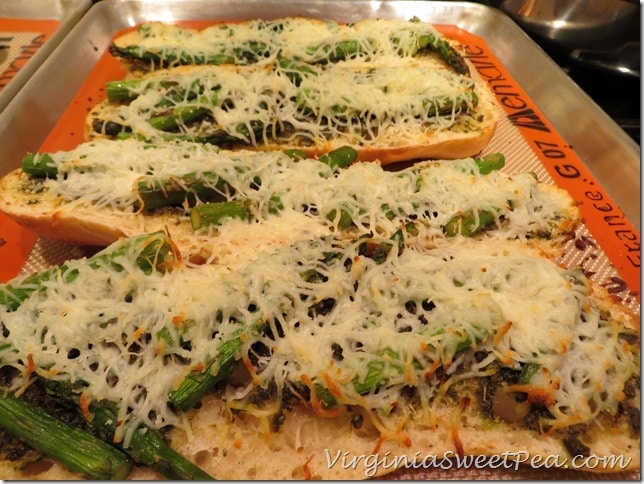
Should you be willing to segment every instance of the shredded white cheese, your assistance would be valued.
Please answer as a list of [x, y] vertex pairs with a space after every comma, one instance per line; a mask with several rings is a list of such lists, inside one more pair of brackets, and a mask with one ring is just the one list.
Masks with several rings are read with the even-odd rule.
[[[412, 58], [382, 55], [377, 61], [353, 60], [321, 66], [307, 63], [301, 67], [276, 63], [264, 66], [198, 66], [158, 71], [148, 74], [139, 86], [131, 89], [139, 95], [130, 101], [109, 103], [101, 106], [93, 116], [103, 124], [114, 123], [123, 129], [148, 139], [162, 139], [169, 136], [195, 137], [219, 145], [241, 142], [251, 146], [280, 142], [305, 146], [339, 138], [349, 140], [354, 144], [367, 147], [392, 141], [417, 140], [427, 131], [438, 132], [446, 130], [466, 132], [481, 124], [475, 119], [478, 100], [472, 78], [437, 65]], [[179, 121], [176, 127], [160, 129], [150, 121], [158, 116], [175, 116]], [[192, 107], [205, 111], [195, 122], [180, 113]]]
[[261, 20], [255, 19], [243, 22], [215, 24], [200, 31], [157, 22], [146, 23], [139, 27], [135, 43], [118, 42], [120, 47], [127, 48], [141, 56], [151, 52], [165, 58], [165, 64], [174, 65], [179, 64], [182, 54], [198, 60], [212, 61], [223, 55], [232, 57], [237, 64], [269, 62], [279, 55], [312, 63], [323, 61], [344, 42], [355, 42], [359, 47], [356, 57], [373, 58], [379, 55], [413, 56], [417, 52], [419, 37], [430, 35], [435, 39], [443, 39], [442, 35], [429, 23], [396, 19], [364, 19], [351, 24], [344, 24], [329, 20], [323, 21], [300, 17], [288, 17], [274, 20]]
[[[420, 388], [429, 403], [446, 378], [474, 378], [488, 374], [489, 365], [499, 362], [514, 369], [524, 363], [538, 363], [542, 369], [532, 382], [553, 398], [552, 413], [557, 422], [585, 422], [601, 411], [615, 411], [626, 380], [637, 370], [637, 360], [629, 345], [619, 338], [619, 324], [589, 305], [585, 279], [577, 272], [564, 269], [519, 244], [462, 240], [432, 251], [403, 250], [399, 255], [396, 244], [381, 259], [361, 251], [361, 242], [325, 238], [285, 247], [232, 271], [219, 266], [176, 267], [169, 273], [144, 274], [133, 261], [139, 248], [132, 248], [126, 256], [115, 259], [124, 269], [92, 268], [82, 260], [68, 262], [69, 270], [79, 271], [72, 281], [55, 278], [45, 283], [13, 313], [0, 308], [5, 341], [11, 344], [0, 353], [4, 365], [14, 365], [28, 378], [31, 364], [43, 377], [85, 385], [90, 400], [107, 399], [118, 403], [126, 422], [154, 427], [184, 424], [168, 405], [168, 396], [189, 372], [216, 357], [222, 345], [239, 338], [235, 359], [253, 352], [255, 377], [246, 391], [239, 389], [236, 398], [242, 398], [256, 386], [310, 384], [314, 393], [325, 387], [338, 403], [360, 405], [386, 412], [397, 402], [405, 385]], [[474, 364], [471, 352], [484, 351], [489, 357]], [[391, 243], [385, 238], [373, 242]]]
[[[446, 239], [443, 227], [460, 212], [494, 210], [497, 218], [486, 232], [488, 236], [524, 240], [546, 236], [556, 240], [561, 234], [562, 220], [574, 220], [576, 213], [570, 195], [552, 185], [541, 183], [530, 173], [509, 175], [499, 170], [482, 176], [474, 159], [418, 163], [404, 170], [390, 171], [375, 163], [356, 163], [336, 173], [328, 166], [316, 159], [296, 160], [280, 152], [221, 152], [208, 145], [179, 142], [154, 146], [135, 140], [111, 141], [103, 140], [81, 144], [73, 150], [50, 154], [58, 171], [57, 177], [41, 181], [50, 198], [60, 200], [70, 211], [77, 207], [108, 207], [124, 217], [145, 217], [137, 211], [138, 197], [134, 189], [141, 178], [180, 180], [186, 173], [203, 177], [205, 171], [228, 183], [231, 191], [221, 194], [224, 199], [248, 199], [254, 202], [254, 216], [259, 223], [286, 224], [302, 216], [325, 230], [338, 231], [342, 213], [348, 214], [353, 222], [352, 230], [362, 234], [375, 233], [389, 236], [411, 223], [418, 233], [408, 229], [409, 241], [428, 248]], [[220, 235], [239, 225], [239, 221], [230, 220], [215, 229]], [[280, 201], [281, 209], [275, 210], [275, 199]], [[187, 222], [187, 207], [183, 220]]]

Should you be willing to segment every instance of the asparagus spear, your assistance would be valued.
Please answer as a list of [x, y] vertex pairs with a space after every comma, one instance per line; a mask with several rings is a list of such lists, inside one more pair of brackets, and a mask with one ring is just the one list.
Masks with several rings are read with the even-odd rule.
[[[138, 464], [146, 465], [152, 468], [168, 479], [187, 480], [213, 480], [210, 476], [197, 466], [170, 447], [165, 441], [162, 434], [156, 430], [140, 426], [132, 433], [127, 444], [116, 438], [116, 431], [120, 423], [115, 403], [107, 400], [91, 401], [87, 412], [83, 412], [83, 416], [91, 430], [104, 442], [109, 442], [113, 444]], [[60, 400], [68, 402], [80, 409], [80, 398], [82, 383], [74, 383], [41, 379], [36, 383], [43, 386]]]
[[319, 158], [319, 161], [326, 164], [335, 172], [348, 167], [350, 165], [358, 159], [358, 152], [352, 147], [348, 146], [344, 146], [330, 151]]
[[536, 374], [540, 367], [539, 363], [526, 363], [523, 368], [519, 377], [518, 384], [527, 384], [535, 374]]
[[467, 237], [473, 235], [477, 232], [484, 229], [492, 224], [496, 220], [497, 214], [494, 210], [484, 209], [477, 210], [475, 214], [474, 210], [470, 209], [455, 215], [447, 222], [444, 228], [444, 232], [449, 238], [459, 234]]
[[439, 38], [430, 33], [419, 37], [419, 45], [420, 49], [431, 49], [438, 53], [439, 57], [458, 74], [469, 76], [469, 68], [464, 58], [445, 39]]
[[[317, 45], [310, 45], [306, 50], [307, 55], [313, 58], [313, 63], [326, 62], [334, 63], [352, 58], [362, 53], [368, 52], [362, 44], [356, 40], [350, 39], [332, 43], [325, 43]], [[372, 41], [368, 41], [367, 44], [373, 46], [376, 44]]]
[[317, 75], [315, 70], [311, 68], [310, 64], [296, 60], [287, 58], [280, 58], [278, 65], [283, 70], [294, 85], [299, 86], [304, 76], [311, 75]]
[[140, 201], [143, 208], [152, 209], [170, 205], [179, 205], [187, 201], [192, 206], [198, 198], [200, 201], [218, 202], [226, 200], [225, 194], [231, 196], [235, 190], [224, 180], [211, 172], [196, 173], [192, 172], [178, 177], [173, 176], [162, 178], [151, 176], [140, 177], [137, 181], [134, 188], [136, 196]]
[[226, 378], [239, 358], [239, 351], [248, 337], [259, 334], [264, 326], [263, 321], [259, 320], [251, 325], [250, 329], [243, 327], [233, 332], [232, 337], [218, 345], [216, 357], [209, 361], [203, 371], [193, 372], [185, 378], [177, 389], [172, 392], [169, 397], [170, 402], [179, 410], [186, 411], [196, 405], [205, 394], [217, 383]]
[[125, 80], [111, 81], [106, 83], [106, 92], [107, 100], [111, 102], [124, 102], [136, 99], [142, 91], [152, 84], [148, 82], [138, 79], [133, 79], [131, 80]]
[[[109, 81], [105, 84], [107, 100], [111, 102], [129, 102], [135, 99], [148, 89], [162, 89], [166, 92], [164, 98], [158, 103], [157, 107], [168, 107], [182, 100], [191, 100], [195, 99], [204, 92], [204, 88], [198, 79], [193, 82], [187, 90], [183, 88], [174, 81], [164, 79], [156, 81], [149, 79], [128, 79], [124, 80]], [[216, 94], [216, 90], [210, 94]], [[207, 102], [207, 100], [202, 99], [202, 101]]]
[[178, 106], [172, 109], [171, 109], [169, 113], [151, 117], [147, 122], [155, 129], [163, 131], [170, 131], [178, 127], [179, 125], [189, 123], [197, 120], [208, 114], [209, 109], [203, 107], [191, 106]]
[[[152, 65], [156, 68], [163, 68], [175, 65], [188, 65], [192, 64], [201, 65], [208, 64], [212, 65], [235, 64], [237, 59], [232, 55], [225, 53], [213, 54], [207, 55], [199, 52], [191, 53], [184, 51], [178, 52], [168, 49], [164, 49], [158, 52], [154, 52], [142, 49], [140, 46], [131, 46], [120, 47], [114, 44], [110, 44], [109, 51], [111, 55], [139, 63], [146, 66]], [[240, 52], [240, 56], [246, 59], [255, 55], [244, 55]]]
[[481, 175], [486, 175], [494, 171], [499, 170], [505, 166], [505, 158], [503, 154], [497, 152], [495, 153], [491, 153], [482, 157], [474, 159]]
[[[162, 231], [152, 234], [146, 234], [119, 241], [89, 258], [88, 262], [89, 266], [95, 269], [109, 264], [115, 270], [121, 270], [118, 259], [128, 253], [134, 245], [140, 250], [136, 257], [137, 264], [144, 272], [149, 273], [155, 270], [166, 270], [171, 262], [172, 245]], [[30, 275], [17, 283], [11, 282], [0, 286], [0, 304], [10, 311], [14, 311], [34, 292], [39, 290], [46, 281], [59, 276], [68, 282], [74, 281], [78, 274], [74, 269], [70, 270], [67, 264]]]
[[[152, 176], [141, 177], [135, 185], [135, 193], [145, 209], [152, 209], [170, 205], [178, 205], [188, 201], [191, 206], [197, 198], [204, 202], [223, 202], [229, 197], [234, 196], [235, 190], [229, 183], [222, 179], [215, 172], [205, 171], [201, 173], [190, 173], [177, 177], [160, 178]], [[353, 147], [345, 146], [331, 151], [320, 157], [319, 161], [332, 168], [334, 172], [347, 167], [357, 159], [357, 152]], [[199, 226], [219, 224], [221, 220], [220, 215], [211, 216], [223, 209], [231, 215], [230, 210], [245, 209], [244, 204], [229, 204], [199, 208], [195, 209], [195, 223]], [[278, 195], [271, 195], [269, 202], [269, 213], [277, 213], [284, 207]], [[287, 155], [295, 159], [303, 159], [307, 156], [298, 150], [288, 150]], [[245, 212], [238, 212], [241, 217], [234, 218], [247, 218]]]
[[[161, 433], [149, 428], [139, 427], [132, 435], [127, 447], [121, 443], [116, 444], [136, 462], [151, 467], [168, 479], [183, 480], [214, 480], [211, 476], [170, 447], [165, 441]], [[90, 411], [93, 417], [90, 423], [98, 434], [106, 441], [113, 440], [118, 418], [114, 405], [103, 401], [90, 404]]]
[[438, 96], [432, 99], [423, 100], [423, 105], [426, 110], [428, 116], [444, 115], [454, 112], [455, 110], [459, 112], [466, 112], [470, 110], [470, 106], [475, 107], [478, 105], [478, 97], [475, 92], [472, 90], [465, 95], [453, 97], [445, 96]]
[[[436, 52], [441, 59], [456, 72], [463, 75], [469, 76], [469, 68], [465, 60], [459, 52], [446, 40], [430, 32], [417, 36], [416, 49], [412, 51], [412, 55], [416, 55], [420, 52], [428, 50]], [[400, 44], [400, 37], [394, 35], [391, 40], [396, 44]], [[411, 23], [421, 23], [421, 21], [417, 16], [410, 20]]]
[[37, 451], [59, 462], [70, 470], [84, 475], [91, 479], [125, 479], [133, 469], [133, 464], [126, 454], [91, 434], [77, 427], [62, 422], [31, 403], [12, 395], [5, 395], [0, 398], [0, 426], [13, 436]]
[[226, 219], [231, 218], [244, 220], [248, 220], [252, 219], [252, 202], [247, 199], [234, 200], [216, 203], [209, 203], [198, 205], [192, 208], [190, 212], [191, 225], [195, 231], [205, 227], [219, 225]]
[[37, 153], [29, 153], [22, 159], [22, 170], [26, 173], [33, 176], [47, 178], [53, 178], [58, 174], [58, 169], [53, 158], [50, 154], [46, 153], [41, 154]]

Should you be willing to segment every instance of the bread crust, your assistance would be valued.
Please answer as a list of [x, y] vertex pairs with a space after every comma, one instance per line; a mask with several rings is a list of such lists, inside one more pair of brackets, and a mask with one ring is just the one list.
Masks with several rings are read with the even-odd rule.
[[[602, 473], [633, 471], [639, 468], [639, 439], [624, 422], [591, 429], [592, 442], [586, 442], [592, 454], [599, 456], [596, 460], [573, 459], [562, 442], [561, 437], [549, 432], [539, 432], [483, 415], [477, 400], [476, 383], [465, 382], [422, 417], [407, 417], [394, 411], [387, 417], [379, 417], [357, 408], [344, 407], [337, 413], [326, 415], [322, 412], [316, 413], [309, 403], [298, 403], [284, 410], [284, 419], [279, 429], [271, 428], [270, 417], [237, 411], [227, 406], [217, 393], [210, 394], [203, 399], [200, 406], [187, 412], [190, 430], [174, 429], [168, 436], [173, 448], [218, 479], [357, 479], [383, 477], [407, 461], [421, 472], [430, 473], [438, 469], [422, 466], [433, 463], [442, 471], [447, 465], [455, 469], [467, 466], [474, 475], [485, 468], [507, 470], [508, 475], [518, 468], [518, 463], [548, 465], [548, 472], [557, 472], [551, 466]], [[589, 303], [611, 314], [616, 322], [639, 333], [638, 318], [615, 303], [605, 289], [591, 283]], [[28, 475], [9, 461], [0, 461], [0, 471], [5, 478], [62, 479], [81, 479], [55, 464], [38, 473], [33, 467]], [[147, 468], [137, 468], [129, 478], [136, 479], [158, 479], [162, 477]], [[488, 456], [475, 464], [464, 456]], [[618, 464], [602, 466], [597, 462], [611, 462], [610, 458]]]
[[[253, 144], [243, 145], [243, 149], [259, 151], [297, 149], [309, 156], [319, 156], [344, 145], [352, 145], [358, 152], [358, 160], [363, 161], [377, 161], [383, 165], [422, 159], [455, 159], [474, 156], [480, 153], [490, 140], [497, 128], [502, 111], [489, 87], [470, 63], [466, 61], [470, 68], [471, 76], [475, 84], [475, 91], [478, 98], [478, 104], [470, 114], [470, 119], [467, 130], [461, 128], [455, 129], [434, 130], [427, 128], [417, 132], [407, 132], [403, 137], [399, 134], [390, 134], [380, 135], [378, 141], [365, 145], [357, 143], [350, 137], [335, 137], [324, 139], [316, 139], [312, 145], [303, 145], [299, 143], [276, 142], [259, 140]], [[93, 126], [94, 119], [110, 119], [109, 113], [119, 104], [114, 104], [105, 99], [98, 102], [90, 111], [85, 120], [84, 137], [86, 141], [111, 138], [104, 133], [96, 131]], [[157, 75], [161, 72], [186, 73], [202, 70], [206, 71], [213, 66], [180, 66], [174, 68], [148, 73], [143, 78]], [[237, 69], [237, 66], [216, 66], [217, 69]]]
[[[282, 210], [279, 217], [262, 218], [258, 224], [232, 220], [227, 222], [226, 229], [212, 232], [195, 232], [184, 209], [171, 207], [139, 212], [115, 209], [108, 205], [95, 207], [82, 200], [61, 200], [45, 186], [41, 186], [42, 180], [17, 169], [0, 178], [0, 210], [28, 229], [48, 238], [85, 246], [106, 246], [121, 238], [159, 231], [167, 231], [172, 237], [180, 251], [189, 260], [221, 263], [236, 252], [252, 255], [252, 251], [260, 252], [267, 248], [329, 233], [333, 228], [328, 220], [310, 216], [296, 209]], [[547, 229], [551, 235], [546, 239], [534, 238], [531, 245], [539, 246], [553, 258], [560, 256], [564, 243], [573, 236], [581, 220], [579, 209], [565, 193], [553, 185], [541, 184], [541, 191], [553, 200], [558, 200], [561, 216]], [[427, 249], [436, 243], [434, 235], [428, 239], [421, 233], [417, 243]]]
[[[327, 418], [314, 414], [309, 408], [301, 406], [287, 413], [283, 426], [278, 432], [269, 432], [266, 420], [245, 414], [234, 416], [217, 397], [210, 395], [204, 398], [200, 408], [189, 412], [191, 434], [175, 429], [168, 435], [172, 447], [218, 480], [302, 480], [306, 479], [345, 480], [382, 478], [402, 468], [406, 461], [410, 467], [405, 474], [425, 478], [439, 472], [465, 470], [474, 478], [479, 474], [493, 472], [510, 476], [532, 464], [546, 475], [565, 469], [609, 475], [636, 471], [639, 467], [639, 440], [618, 429], [601, 433], [591, 451], [597, 458], [572, 458], [560, 440], [545, 433], [539, 433], [500, 421], [482, 418], [476, 407], [440, 406], [435, 413], [433, 422], [410, 421], [406, 423], [398, 438], [382, 440], [377, 430], [367, 422], [359, 429], [351, 424], [351, 414], [346, 412], [336, 418]], [[54, 462], [48, 462], [32, 475], [28, 475], [8, 461], [0, 461], [0, 472], [6, 479], [83, 479]], [[148, 468], [136, 467], [128, 478], [135, 480], [156, 480], [164, 478]]]

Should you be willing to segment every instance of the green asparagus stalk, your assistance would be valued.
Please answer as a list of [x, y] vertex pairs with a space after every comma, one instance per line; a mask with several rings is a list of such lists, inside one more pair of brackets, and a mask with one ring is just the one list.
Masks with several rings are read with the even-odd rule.
[[[149, 274], [154, 270], [166, 271], [171, 263], [172, 246], [167, 237], [163, 232], [152, 233], [121, 240], [103, 250], [88, 259], [88, 265], [94, 269], [109, 265], [114, 270], [122, 270], [122, 266], [118, 264], [118, 259], [128, 253], [132, 246], [138, 246], [140, 251], [136, 257], [136, 262], [140, 269]], [[34, 292], [40, 290], [45, 282], [53, 278], [60, 277], [67, 282], [73, 281], [78, 275], [77, 270], [70, 270], [67, 264], [27, 276], [24, 280], [15, 283], [10, 282], [0, 286], [0, 304], [10, 311], [15, 311], [20, 305], [25, 300]]]
[[526, 363], [523, 368], [519, 377], [518, 384], [527, 384], [538, 371], [540, 367], [539, 363]]
[[[135, 463], [148, 466], [152, 468], [168, 479], [185, 480], [213, 480], [210, 476], [197, 466], [170, 447], [165, 441], [161, 432], [140, 425], [131, 435], [128, 442], [119, 441], [116, 437], [116, 432], [120, 422], [115, 403], [107, 400], [91, 401], [88, 408], [83, 414], [91, 431], [104, 442], [110, 442], [130, 457]], [[70, 403], [80, 410], [80, 399], [82, 382], [73, 383], [40, 378], [36, 384], [40, 384], [59, 400]]]
[[126, 479], [134, 465], [128, 456], [113, 446], [77, 427], [66, 424], [25, 400], [14, 396], [6, 395], [0, 397], [0, 427], [32, 448], [57, 461], [73, 472], [81, 473], [91, 479]]
[[140, 94], [151, 83], [138, 79], [133, 79], [131, 80], [125, 80], [111, 81], [106, 83], [106, 92], [107, 100], [111, 102], [121, 102], [130, 101], [136, 99]]
[[[346, 210], [342, 208], [340, 212], [339, 218], [337, 223], [339, 229], [343, 230], [347, 230], [354, 224], [353, 219], [350, 213]], [[332, 209], [326, 214], [326, 219], [330, 221], [335, 221], [338, 214], [337, 209]]]
[[[370, 393], [387, 384], [391, 378], [386, 375], [387, 369], [393, 369], [397, 375], [402, 375], [405, 371], [404, 357], [392, 349], [387, 347], [378, 352], [375, 359], [371, 359], [365, 363], [367, 371], [363, 378], [356, 376], [351, 380], [351, 384], [356, 393], [362, 395]], [[325, 408], [331, 408], [338, 404], [337, 400], [325, 386], [317, 382], [314, 386], [314, 390]], [[469, 348], [472, 344], [472, 340], [466, 336], [456, 343], [455, 354]], [[417, 362], [413, 362], [412, 364], [419, 366]]]
[[178, 106], [172, 109], [169, 114], [165, 114], [151, 117], [147, 122], [154, 128], [163, 131], [170, 131], [178, 127], [179, 125], [189, 123], [197, 120], [205, 115], [210, 111], [207, 108], [194, 106]]
[[[199, 402], [202, 397], [217, 383], [226, 378], [239, 358], [239, 351], [244, 341], [245, 328], [241, 328], [234, 332], [231, 338], [218, 345], [216, 357], [207, 363], [204, 371], [197, 371], [193, 372], [184, 379], [178, 388], [170, 393], [169, 400], [178, 410], [187, 411]], [[256, 322], [254, 332], [259, 332], [261, 324]]]
[[220, 202], [226, 200], [225, 194], [232, 195], [235, 191], [227, 182], [212, 172], [197, 173], [193, 172], [177, 177], [167, 177], [161, 178], [153, 176], [140, 177], [135, 184], [135, 195], [144, 209], [154, 209], [171, 205], [180, 205], [187, 201], [190, 206], [194, 205], [197, 199], [206, 202]]
[[438, 96], [432, 99], [423, 100], [423, 106], [427, 111], [427, 116], [443, 115], [451, 113], [455, 110], [462, 112], [466, 112], [471, 109], [470, 106], [475, 107], [478, 105], [478, 97], [473, 90], [464, 95], [454, 97], [444, 96]]
[[[320, 45], [311, 45], [306, 49], [306, 53], [311, 57], [315, 58], [315, 62], [329, 62], [333, 63], [349, 59], [366, 51], [358, 41], [349, 39], [351, 40], [343, 40], [333, 44], [327, 43]], [[368, 43], [373, 45], [373, 41]]]
[[352, 147], [348, 146], [344, 146], [330, 151], [319, 158], [319, 161], [329, 166], [335, 172], [348, 167], [350, 165], [358, 159], [358, 152]]
[[457, 50], [447, 41], [432, 34], [421, 35], [419, 39], [419, 46], [421, 50], [426, 49], [430, 49], [438, 53], [439, 57], [458, 74], [469, 76], [469, 68], [465, 60]]
[[494, 171], [499, 170], [505, 166], [505, 158], [503, 154], [497, 152], [495, 153], [491, 153], [482, 157], [474, 159], [481, 175], [486, 175]]
[[247, 199], [234, 200], [216, 203], [208, 203], [197, 205], [191, 209], [190, 214], [191, 225], [195, 231], [205, 227], [221, 225], [224, 220], [231, 218], [243, 220], [251, 220], [253, 216], [252, 211], [252, 202]]
[[311, 68], [309, 64], [289, 58], [281, 58], [279, 61], [279, 67], [283, 70], [294, 85], [299, 86], [304, 76], [311, 75], [317, 75], [315, 71]]
[[377, 244], [374, 244], [368, 240], [360, 244], [359, 254], [374, 260], [377, 264], [381, 264], [385, 262], [390, 252], [394, 246], [397, 248], [399, 255], [404, 249], [404, 235], [402, 230], [398, 230], [386, 241], [382, 241]]
[[496, 220], [497, 214], [494, 210], [480, 209], [475, 215], [474, 210], [468, 210], [464, 212], [460, 212], [452, 217], [446, 224], [444, 228], [444, 232], [449, 238], [460, 234], [467, 237], [471, 236], [479, 231], [484, 229], [491, 225]]
[[55, 178], [58, 172], [58, 169], [53, 158], [50, 154], [46, 153], [38, 154], [40, 153], [29, 153], [22, 159], [22, 171], [32, 176], [46, 178]]
[[190, 53], [183, 51], [178, 53], [169, 49], [165, 49], [157, 53], [145, 50], [138, 46], [129, 46], [121, 47], [111, 44], [109, 48], [110, 55], [139, 63], [147, 67], [151, 64], [156, 68], [162, 68], [177, 65], [188, 65], [192, 64], [199, 65], [209, 64], [214, 65], [235, 64], [236, 60], [234, 56], [224, 53], [208, 55], [201, 53]]
[[[121, 443], [117, 444], [125, 452], [137, 463], [149, 466], [168, 479], [177, 480], [214, 480], [211, 476], [170, 447], [165, 441], [161, 433], [152, 429], [140, 427], [133, 433], [127, 447]], [[113, 441], [118, 419], [117, 413], [112, 403], [102, 401], [90, 404], [90, 410], [92, 417], [90, 424], [104, 441]]]
[[249, 122], [250, 126], [244, 123], [238, 124], [232, 132], [229, 132], [220, 127], [216, 127], [212, 131], [203, 133], [199, 136], [190, 140], [212, 144], [218, 146], [226, 146], [232, 144], [241, 143], [247, 145], [251, 144], [251, 138], [256, 137], [261, 135], [265, 125], [260, 121], [256, 120]]
[[[179, 176], [158, 177], [153, 175], [140, 177], [134, 185], [133, 192], [143, 209], [155, 209], [166, 206], [179, 205], [187, 202], [189, 206], [194, 206], [197, 199], [203, 202], [222, 202], [234, 195], [235, 191], [232, 186], [213, 172], [205, 171], [201, 173], [193, 172]], [[56, 176], [57, 168], [51, 155], [46, 154], [31, 154], [23, 159], [23, 170], [34, 176]], [[321, 162], [332, 168], [334, 172], [347, 167], [357, 159], [357, 150], [345, 145], [320, 157]], [[277, 213], [284, 207], [278, 196], [274, 194], [270, 201], [270, 213]], [[303, 159], [307, 156], [299, 150], [287, 150], [286, 155], [296, 159]]]
[[284, 150], [284, 154], [285, 154], [290, 158], [297, 161], [302, 160], [307, 158], [307, 156], [302, 150], [296, 149], [286, 149], [288, 150]]

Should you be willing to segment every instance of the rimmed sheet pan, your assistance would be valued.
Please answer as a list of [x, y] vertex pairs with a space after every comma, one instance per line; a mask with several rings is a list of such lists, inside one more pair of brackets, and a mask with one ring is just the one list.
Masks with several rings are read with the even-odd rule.
[[[561, 137], [566, 145], [555, 149], [546, 142], [541, 143], [521, 138], [519, 131], [535, 120], [530, 117], [529, 107], [505, 118], [489, 149], [506, 149], [514, 155], [530, 157], [525, 164], [542, 163], [534, 151], [556, 160], [560, 148], [573, 151], [610, 197], [610, 204], [614, 203], [636, 232], [633, 243], [639, 247], [640, 148], [504, 13], [483, 5], [456, 1], [366, 0], [343, 1], [209, 0], [102, 0], [89, 10], [0, 115], [0, 175], [18, 167], [26, 152], [39, 150], [102, 58], [116, 33], [145, 21], [156, 20], [168, 22], [189, 21], [245, 20], [259, 17], [270, 18], [298, 15], [349, 21], [370, 17], [420, 18], [425, 21], [456, 27], [481, 38], [504, 68], [496, 83], [490, 73], [490, 84], [503, 102], [516, 103], [521, 97], [505, 91], [504, 74], [511, 76]], [[35, 247], [28, 264], [30, 270], [52, 262], [52, 252], [58, 252], [63, 256], [73, 256], [75, 249], [46, 242]], [[553, 474], [540, 471], [514, 474], [514, 478], [590, 478], [564, 472]], [[436, 478], [497, 478], [508, 473], [482, 474], [462, 471], [464, 473], [431, 475]], [[613, 269], [592, 267], [593, 272], [606, 271], [610, 280]], [[483, 72], [486, 60], [482, 55], [477, 68]], [[508, 137], [521, 139], [509, 146]], [[634, 473], [620, 478], [638, 478], [639, 473]], [[540, 168], [540, 175], [548, 176], [548, 171]], [[639, 257], [634, 264], [639, 268]], [[635, 293], [639, 298], [639, 285]]]
[[369, 0], [335, 1], [216, 0], [149, 1], [141, 0], [104, 0], [93, 5], [53, 53], [43, 63], [41, 71], [31, 77], [9, 107], [0, 114], [0, 176], [18, 165], [25, 152], [38, 149], [85, 78], [105, 51], [114, 33], [146, 20], [174, 21], [195, 19], [204, 20], [247, 19], [260, 16], [268, 18], [296, 14], [347, 21], [379, 16], [408, 18], [415, 15], [427, 21], [455, 25], [484, 39], [491, 49], [566, 141], [570, 144], [635, 227], [640, 229], [640, 150], [638, 145], [557, 66], [509, 17], [497, 10], [484, 5], [465, 2], [415, 1], [373, 1]]
[[[4, 109], [18, 92], [82, 17], [91, 5], [91, 0], [3, 0], [0, 4], [0, 44], [7, 47], [3, 56], [0, 56], [0, 74], [3, 78], [0, 84], [0, 112]], [[22, 42], [19, 37], [25, 38]]]

